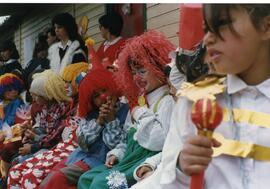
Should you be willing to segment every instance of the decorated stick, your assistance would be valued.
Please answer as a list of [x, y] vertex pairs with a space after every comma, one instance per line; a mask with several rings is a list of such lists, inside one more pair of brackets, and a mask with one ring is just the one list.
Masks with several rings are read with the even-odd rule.
[[181, 10], [179, 15], [180, 17], [179, 30], [179, 47], [183, 49], [188, 51], [192, 50], [195, 46], [197, 46], [203, 38], [204, 34], [203, 27], [203, 15], [202, 4], [194, 4], [188, 3], [186, 4], [180, 4], [180, 10]]
[[[191, 116], [193, 122], [196, 126], [198, 130], [198, 134], [204, 136], [208, 137], [210, 139], [212, 138], [213, 130], [219, 125], [222, 120], [222, 109], [216, 101], [205, 98], [206, 99], [200, 99], [195, 102], [192, 107], [192, 111]], [[203, 189], [204, 181], [204, 171], [200, 173], [192, 175], [190, 189]]]

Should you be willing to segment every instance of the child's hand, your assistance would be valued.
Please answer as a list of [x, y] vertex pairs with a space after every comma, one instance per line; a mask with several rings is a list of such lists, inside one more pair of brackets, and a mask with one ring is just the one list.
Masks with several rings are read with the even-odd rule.
[[23, 147], [19, 148], [19, 154], [22, 155], [26, 155], [30, 153], [31, 151], [31, 144], [24, 144]]
[[101, 123], [102, 126], [106, 121], [106, 118], [110, 110], [109, 111], [109, 107], [107, 103], [103, 104], [102, 104], [99, 109], [99, 115], [98, 119], [100, 124]]
[[214, 139], [210, 139], [206, 137], [197, 135], [187, 140], [187, 141], [184, 145], [183, 150], [179, 153], [178, 160], [178, 165], [181, 170], [186, 174], [188, 175], [197, 174], [205, 170], [208, 166], [212, 159], [213, 150], [212, 147], [218, 147], [222, 144], [220, 143]]
[[33, 142], [32, 140], [25, 136], [24, 136], [22, 140], [22, 144], [25, 144]]
[[140, 179], [144, 179], [149, 176], [153, 173], [153, 169], [150, 167], [146, 165], [145, 165], [141, 167], [137, 170], [136, 174]]
[[22, 140], [23, 145], [24, 144], [29, 142], [29, 139], [28, 138], [24, 136]]
[[0, 132], [0, 142], [3, 142], [4, 141], [6, 136], [4, 132]]
[[103, 117], [99, 116], [96, 121], [96, 123], [100, 125], [101, 126], [103, 126], [105, 122], [105, 121]]
[[28, 139], [32, 139], [33, 140], [34, 139], [36, 135], [32, 130], [28, 129], [27, 129], [24, 134]]
[[32, 123], [31, 122], [33, 121], [30, 120], [26, 120], [28, 121], [24, 121], [21, 125], [22, 126], [20, 126], [23, 133], [28, 129], [32, 128]]
[[110, 96], [107, 97], [107, 101], [106, 103], [101, 105], [99, 113], [99, 118], [101, 119], [102, 117], [105, 123], [105, 121], [109, 122], [113, 121], [115, 118], [115, 106], [117, 99], [118, 98], [113, 98]]
[[111, 121], [115, 120], [115, 116], [116, 112], [115, 107], [117, 99], [116, 97], [109, 96], [107, 97], [107, 101], [106, 105], [107, 103], [107, 109], [108, 107], [107, 112], [108, 110], [107, 114], [106, 119], [107, 122], [111, 122]]
[[108, 168], [112, 168], [114, 164], [115, 165], [118, 161], [118, 160], [116, 156], [114, 155], [112, 155], [108, 157], [105, 163], [105, 166]]

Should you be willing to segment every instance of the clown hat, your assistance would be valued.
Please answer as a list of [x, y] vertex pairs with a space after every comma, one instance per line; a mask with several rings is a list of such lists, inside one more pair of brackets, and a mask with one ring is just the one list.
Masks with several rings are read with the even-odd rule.
[[202, 4], [181, 4], [180, 7], [180, 13], [179, 34], [179, 47], [185, 50], [193, 50], [193, 48], [199, 44], [203, 38], [204, 34], [203, 27], [203, 21]]
[[11, 89], [16, 89], [20, 94], [24, 89], [24, 84], [22, 80], [16, 75], [11, 73], [7, 73], [0, 76], [0, 98], [2, 99], [5, 92]]
[[88, 51], [88, 55], [89, 61], [92, 65], [91, 70], [102, 68], [103, 68], [100, 57], [98, 56], [93, 47], [95, 45], [95, 41], [91, 38], [88, 38], [85, 42], [86, 47], [87, 45]]

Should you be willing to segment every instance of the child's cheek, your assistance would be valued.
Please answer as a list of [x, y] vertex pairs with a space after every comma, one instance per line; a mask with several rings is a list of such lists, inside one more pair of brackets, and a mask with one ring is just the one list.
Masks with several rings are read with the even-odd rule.
[[66, 89], [67, 96], [71, 97], [73, 93], [72, 86], [67, 84], [65, 86], [65, 91]]
[[148, 83], [144, 78], [144, 77], [141, 76], [136, 74], [133, 78], [135, 83], [136, 83], [137, 86], [141, 89], [145, 89]]

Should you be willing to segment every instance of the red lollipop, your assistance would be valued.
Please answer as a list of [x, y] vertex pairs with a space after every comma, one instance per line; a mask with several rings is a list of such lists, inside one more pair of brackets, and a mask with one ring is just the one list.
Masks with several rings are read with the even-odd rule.
[[[212, 138], [212, 131], [221, 123], [223, 115], [222, 109], [219, 105], [215, 100], [205, 99], [200, 99], [194, 103], [192, 107], [191, 117], [193, 122], [196, 126], [198, 130], [198, 134], [201, 135], [209, 137], [207, 138]], [[190, 189], [202, 189], [204, 184], [204, 172], [199, 173], [201, 174], [196, 174], [192, 175]]]
[[193, 104], [192, 108], [192, 112], [191, 117], [193, 122], [199, 130], [208, 130], [212, 131], [219, 125], [222, 120], [222, 116], [223, 116], [222, 112], [222, 108], [219, 105], [215, 100], [205, 99], [199, 99]]

